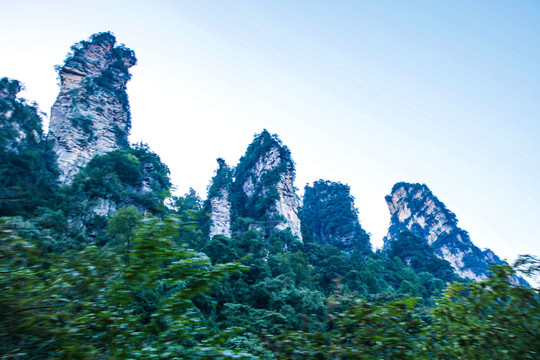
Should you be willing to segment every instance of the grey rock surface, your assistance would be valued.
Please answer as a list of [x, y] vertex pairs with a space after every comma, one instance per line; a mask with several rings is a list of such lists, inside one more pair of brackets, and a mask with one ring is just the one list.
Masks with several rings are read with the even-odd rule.
[[445, 206], [430, 190], [426, 185], [401, 182], [394, 185], [391, 194], [385, 197], [390, 211], [391, 221], [388, 234], [384, 239], [386, 245], [392, 239], [397, 239], [400, 232], [404, 230], [409, 230], [424, 239], [433, 249], [437, 256], [450, 262], [458, 275], [473, 280], [478, 280], [487, 277], [489, 265], [494, 263], [499, 264], [504, 262], [489, 249], [482, 250], [473, 244], [467, 232], [459, 227], [455, 214], [448, 210]]
[[90, 41], [84, 41], [72, 47], [73, 53], [59, 70], [61, 85], [60, 92], [52, 108], [48, 137], [54, 141], [54, 150], [58, 157], [58, 164], [61, 172], [60, 181], [69, 184], [80, 168], [84, 167], [95, 155], [100, 155], [118, 149], [129, 148], [128, 137], [130, 130], [130, 117], [129, 104], [125, 87], [130, 77], [129, 70], [136, 62], [135, 53], [121, 45], [116, 47], [116, 38], [109, 33], [101, 33], [92, 36]]

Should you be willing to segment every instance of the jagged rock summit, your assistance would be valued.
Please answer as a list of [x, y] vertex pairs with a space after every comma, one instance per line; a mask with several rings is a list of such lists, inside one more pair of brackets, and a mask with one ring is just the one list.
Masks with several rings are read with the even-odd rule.
[[390, 195], [385, 198], [391, 214], [391, 220], [388, 234], [384, 240], [386, 248], [391, 239], [397, 239], [402, 231], [408, 230], [424, 239], [431, 247], [437, 256], [450, 262], [457, 274], [462, 277], [478, 280], [487, 277], [489, 265], [494, 263], [499, 264], [504, 262], [489, 249], [481, 250], [473, 244], [467, 232], [457, 226], [458, 221], [454, 213], [448, 210], [445, 206], [430, 190], [426, 185], [401, 182], [394, 185]]
[[58, 157], [58, 163], [61, 173], [60, 182], [69, 183], [78, 171], [83, 167], [96, 155], [101, 155], [114, 150], [129, 148], [128, 137], [130, 130], [130, 115], [126, 84], [131, 76], [128, 69], [137, 63], [134, 52], [122, 45], [116, 46], [116, 39], [110, 32], [93, 34], [89, 41], [82, 41], [72, 47], [73, 54], [67, 58], [59, 73], [61, 84], [60, 92], [51, 110], [51, 115], [48, 137], [54, 141], [54, 150]]
[[282, 144], [278, 137], [265, 130], [256, 136], [233, 171], [228, 167], [222, 159], [218, 159], [219, 167], [209, 189], [207, 205], [210, 215], [210, 225], [209, 236], [220, 235], [231, 236], [231, 223], [241, 218], [243, 223], [247, 224], [248, 228], [261, 231], [268, 235], [277, 230], [290, 230], [291, 234], [301, 241], [302, 237], [298, 213], [299, 201], [294, 184], [295, 171], [293, 162], [288, 148]]
[[298, 216], [299, 200], [294, 188], [295, 167], [289, 150], [276, 135], [272, 135], [265, 129], [261, 134], [256, 135], [246, 152], [235, 169], [235, 179], [233, 185], [236, 197], [235, 209], [240, 216], [252, 218], [257, 221], [262, 221], [265, 225], [266, 231], [289, 229], [296, 238], [302, 240], [300, 221]]

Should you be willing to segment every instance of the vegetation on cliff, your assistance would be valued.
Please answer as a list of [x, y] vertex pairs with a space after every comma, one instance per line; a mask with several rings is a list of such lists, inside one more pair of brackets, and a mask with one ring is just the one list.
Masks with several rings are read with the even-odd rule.
[[[388, 234], [385, 240], [385, 249], [389, 246], [391, 240], [400, 238], [403, 231], [411, 232], [419, 237], [431, 247], [437, 256], [450, 262], [457, 274], [474, 280], [485, 278], [490, 272], [489, 265], [494, 263], [501, 264], [506, 263], [489, 250], [481, 250], [472, 242], [467, 232], [459, 227], [456, 215], [446, 208], [445, 204], [438, 199], [425, 184], [414, 184], [401, 182], [395, 184], [390, 195], [385, 198], [389, 206], [391, 217]], [[526, 284], [525, 280], [516, 278], [516, 281]], [[404, 239], [407, 243], [411, 244], [408, 238]]]
[[317, 242], [330, 244], [344, 250], [358, 250], [363, 251], [367, 254], [371, 252], [371, 247], [369, 236], [361, 226], [358, 217], [358, 211], [355, 207], [354, 203], [354, 199], [350, 194], [350, 189], [348, 185], [328, 181], [320, 180], [313, 183], [313, 186], [306, 186], [305, 189], [301, 219], [305, 229]]
[[276, 186], [284, 173], [291, 173], [294, 179], [295, 168], [289, 150], [276, 135], [272, 135], [265, 129], [264, 131], [256, 135], [237, 165], [234, 172], [234, 181], [232, 187], [232, 200], [235, 217], [248, 218], [258, 222], [268, 231], [272, 229], [269, 225], [280, 221], [277, 214], [269, 210], [273, 208], [280, 195]]
[[40, 207], [50, 206], [52, 198], [58, 187], [56, 181], [58, 174], [55, 155], [49, 141], [43, 138], [42, 121], [36, 105], [31, 105], [16, 96], [23, 86], [17, 81], [3, 78], [0, 81], [0, 216], [27, 215], [34, 212]]

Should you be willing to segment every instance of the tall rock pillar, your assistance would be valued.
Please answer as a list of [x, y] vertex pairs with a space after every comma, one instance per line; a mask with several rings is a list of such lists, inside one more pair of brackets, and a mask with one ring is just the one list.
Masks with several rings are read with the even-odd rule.
[[295, 167], [289, 149], [275, 136], [265, 130], [260, 134], [258, 134], [248, 148], [245, 155], [241, 159], [235, 170], [235, 179], [233, 185], [233, 189], [237, 195], [235, 204], [238, 215], [250, 218], [264, 224], [267, 234], [275, 230], [289, 230], [298, 240], [302, 241], [300, 221], [298, 216], [299, 200], [294, 188]]
[[208, 194], [207, 207], [210, 214], [210, 220], [209, 239], [216, 235], [223, 235], [227, 237], [231, 237], [231, 202], [229, 198], [230, 194], [230, 189], [232, 182], [232, 171], [222, 158], [217, 159], [219, 166], [213, 179]]
[[114, 150], [129, 148], [128, 137], [130, 130], [130, 114], [126, 86], [131, 76], [128, 69], [137, 63], [134, 52], [122, 45], [116, 46], [116, 38], [108, 32], [93, 35], [89, 41], [82, 41], [72, 47], [73, 54], [67, 58], [59, 73], [61, 84], [60, 92], [52, 108], [49, 129], [49, 138], [54, 141], [54, 150], [58, 157], [58, 164], [61, 172], [60, 179], [61, 183], [69, 183], [81, 168], [85, 166], [94, 156], [101, 155]]

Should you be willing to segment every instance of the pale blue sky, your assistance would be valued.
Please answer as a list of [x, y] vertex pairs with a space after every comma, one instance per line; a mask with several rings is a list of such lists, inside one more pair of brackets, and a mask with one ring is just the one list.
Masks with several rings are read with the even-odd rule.
[[279, 135], [290, 149], [297, 164], [297, 185], [301, 190], [306, 183], [322, 178], [350, 184], [363, 225], [372, 235], [373, 245], [380, 246], [390, 219], [384, 198], [396, 181], [423, 182], [453, 211], [478, 247], [489, 247], [511, 262], [520, 253], [540, 254], [540, 2], [536, 1], [118, 1], [0, 1], [0, 65], [1, 75], [19, 79], [26, 84], [25, 98], [37, 101], [43, 111], [49, 112], [58, 91], [53, 65], [61, 63], [72, 44], [89, 37], [92, 33], [109, 30], [136, 53], [139, 60], [128, 88], [133, 116], [132, 141], [144, 141], [165, 160], [180, 194], [192, 186], [203, 195], [220, 156], [234, 166], [255, 134], [265, 128]]

